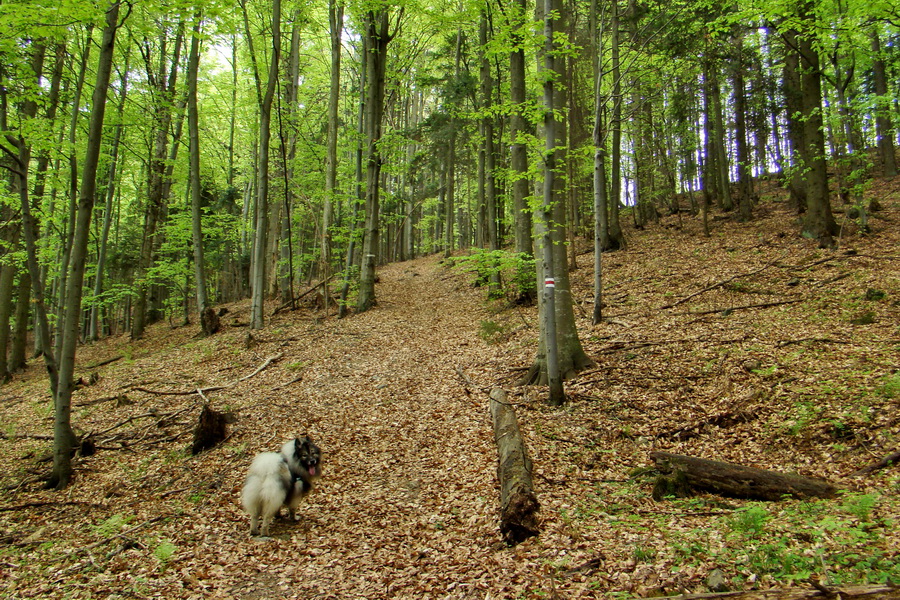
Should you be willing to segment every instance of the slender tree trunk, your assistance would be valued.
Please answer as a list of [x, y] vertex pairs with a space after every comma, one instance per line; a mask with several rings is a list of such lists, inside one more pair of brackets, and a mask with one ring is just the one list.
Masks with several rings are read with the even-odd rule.
[[[348, 308], [348, 298], [353, 268], [356, 264], [355, 258], [358, 227], [359, 222], [358, 215], [360, 205], [364, 202], [363, 162], [364, 150], [364, 137], [367, 130], [366, 123], [366, 117], [368, 113], [366, 109], [367, 85], [367, 62], [364, 58], [359, 64], [359, 104], [357, 118], [357, 143], [355, 161], [355, 196], [352, 202], [350, 225], [350, 234], [346, 252], [343, 279], [338, 306], [338, 319], [346, 316]], [[362, 57], [368, 56], [368, 36], [362, 36]]]
[[560, 8], [560, 0], [544, 0], [544, 31], [546, 42], [544, 57], [545, 80], [544, 87], [544, 127], [545, 141], [542, 234], [541, 238], [542, 254], [541, 258], [543, 279], [543, 337], [545, 352], [547, 383], [549, 387], [548, 405], [560, 406], [565, 402], [565, 394], [559, 364], [559, 346], [557, 330], [553, 245], [552, 230], [562, 222], [553, 223], [553, 206], [561, 203], [555, 191], [555, 171], [559, 152], [556, 132], [555, 101], [555, 80], [561, 76], [555, 52], [554, 27]]
[[61, 262], [56, 289], [58, 305], [56, 327], [56, 343], [55, 354], [59, 355], [62, 336], [61, 328], [65, 319], [64, 311], [72, 244], [75, 233], [75, 218], [78, 190], [78, 167], [75, 144], [79, 118], [82, 112], [76, 109], [81, 105], [81, 96], [87, 72], [87, 67], [93, 42], [93, 23], [86, 28], [85, 37], [85, 45], [81, 56], [72, 105], [68, 134], [69, 152], [69, 190], [64, 232], [64, 237], [62, 241]]
[[6, 367], [11, 374], [25, 369], [26, 365], [27, 342], [29, 321], [29, 317], [31, 310], [31, 278], [27, 269], [20, 273], [20, 279], [15, 310], [15, 328], [13, 332], [9, 355]]
[[[494, 132], [494, 117], [492, 113], [492, 98], [494, 83], [491, 73], [490, 61], [487, 55], [489, 16], [487, 10], [483, 9], [480, 16], [479, 32], [480, 58], [480, 93], [483, 115], [481, 127], [484, 138], [482, 150], [483, 161], [480, 161], [483, 180], [483, 193], [485, 230], [487, 246], [492, 251], [500, 250], [497, 221], [497, 199], [495, 175], [496, 163]], [[499, 271], [492, 268], [490, 279], [490, 294], [499, 296], [501, 284]]]
[[750, 164], [751, 160], [747, 139], [747, 105], [744, 81], [745, 60], [743, 46], [743, 31], [738, 31], [733, 38], [735, 57], [732, 67], [732, 79], [734, 98], [736, 153], [739, 220], [748, 221], [752, 219], [752, 201]]
[[790, 161], [788, 172], [787, 182], [789, 193], [789, 204], [798, 214], [806, 211], [806, 184], [803, 174], [806, 151], [803, 122], [799, 116], [802, 112], [803, 106], [800, 73], [800, 57], [797, 44], [797, 31], [789, 30], [782, 35], [785, 42], [785, 52], [782, 83], [782, 90], [785, 100], [788, 145]]
[[606, 153], [605, 149], [606, 139], [605, 110], [606, 99], [603, 94], [603, 74], [602, 30], [598, 13], [598, 0], [592, 0], [590, 9], [591, 39], [595, 43], [593, 66], [595, 106], [593, 138], [594, 150], [593, 202], [594, 224], [594, 305], [592, 317], [592, 323], [596, 325], [602, 321], [602, 253], [609, 244], [607, 185], [606, 178]]
[[103, 123], [109, 84], [112, 69], [116, 32], [119, 25], [119, 5], [117, 1], [107, 9], [106, 20], [99, 51], [89, 128], [77, 213], [76, 232], [72, 249], [70, 278], [66, 300], [65, 324], [62, 330], [63, 340], [59, 357], [59, 385], [55, 401], [53, 470], [47, 486], [62, 490], [70, 482], [72, 474], [72, 452], [76, 439], [71, 426], [71, 398], [74, 387], [74, 370], [86, 259], [102, 139]]
[[[494, 81], [491, 75], [491, 66], [486, 50], [488, 39], [489, 16], [486, 10], [482, 10], [481, 14], [479, 32], [479, 41], [482, 46], [481, 67], [480, 77], [482, 109], [485, 113], [482, 123], [484, 136], [485, 176], [485, 206], [487, 241], [490, 250], [500, 250], [497, 222], [497, 199], [495, 173], [496, 167], [496, 159], [494, 133], [494, 117], [492, 113], [492, 97], [494, 86]], [[499, 279], [495, 283], [499, 285]]]
[[718, 178], [719, 200], [719, 209], [726, 211], [730, 211], [734, 208], [731, 194], [730, 173], [728, 158], [726, 147], [727, 143], [721, 99], [721, 90], [718, 75], [718, 67], [713, 63], [709, 68], [714, 129], [713, 146], [716, 157], [715, 164], [717, 168], [716, 174]]
[[123, 129], [123, 116], [127, 94], [130, 51], [130, 47], [125, 56], [120, 83], [119, 98], [116, 121], [114, 125], [115, 129], [110, 149], [110, 155], [105, 195], [104, 216], [98, 252], [93, 294], [95, 300], [91, 307], [87, 339], [95, 341], [100, 337], [99, 325], [100, 299], [103, 288], [109, 235], [113, 218], [112, 209], [116, 190], [118, 155]]
[[202, 223], [200, 167], [199, 122], [197, 88], [197, 83], [200, 55], [200, 39], [202, 16], [199, 10], [194, 17], [195, 21], [192, 36], [188, 62], [187, 79], [188, 93], [187, 110], [189, 146], [189, 174], [191, 203], [193, 255], [197, 309], [203, 332], [207, 336], [213, 334], [218, 328], [218, 319], [209, 317], [206, 312], [209, 307], [205, 270], [204, 249]]
[[[42, 274], [38, 259], [38, 224], [32, 212], [32, 201], [29, 197], [28, 189], [28, 173], [31, 160], [31, 148], [24, 138], [16, 141], [18, 146], [18, 156], [16, 173], [18, 177], [18, 188], [22, 218], [22, 230], [26, 248], [26, 262], [32, 285], [35, 303], [36, 343], [41, 348], [52, 394], [56, 399], [58, 387], [58, 366], [51, 341], [51, 331], [46, 306]], [[21, 111], [24, 117], [35, 117], [37, 110], [37, 102], [33, 99], [27, 99], [23, 104]], [[32, 63], [35, 86], [40, 81], [42, 74], [42, 62], [36, 54]], [[0, 127], [7, 130], [5, 93], [0, 92], [2, 107]], [[43, 192], [43, 174], [41, 170], [35, 184], [35, 198], [39, 199]], [[51, 102], [48, 112], [48, 118], [54, 115], [56, 106], [55, 99], [51, 97]], [[58, 53], [57, 69], [60, 66]], [[51, 84], [51, 96], [54, 90]], [[42, 166], [40, 158], [38, 167]]]
[[516, 0], [509, 9], [512, 15], [510, 25], [512, 29], [511, 37], [513, 46], [510, 56], [510, 95], [513, 106], [510, 122], [510, 165], [513, 173], [512, 190], [512, 199], [514, 214], [515, 252], [532, 255], [532, 224], [531, 211], [527, 204], [530, 185], [528, 175], [528, 156], [525, 138], [528, 129], [525, 117], [526, 105], [526, 89], [524, 37], [523, 32], [528, 22], [526, 0]]
[[[284, 90], [283, 95], [287, 108], [278, 107], [281, 168], [283, 191], [283, 200], [278, 211], [280, 218], [279, 234], [280, 246], [278, 253], [279, 259], [277, 266], [279, 276], [277, 281], [282, 305], [294, 300], [294, 253], [292, 225], [292, 212], [294, 196], [291, 187], [293, 176], [293, 166], [296, 155], [297, 136], [296, 111], [300, 72], [300, 16], [299, 9], [295, 9], [292, 19], [289, 52], [286, 63]], [[324, 265], [320, 264], [319, 273], [323, 273]], [[285, 120], [289, 131], [285, 133]], [[313, 269], [309, 270], [311, 277]]]
[[[457, 120], [455, 114], [451, 114], [450, 131], [448, 147], [448, 157], [446, 167], [446, 187], [444, 195], [443, 214], [444, 257], [448, 258], [451, 254], [454, 246], [453, 241], [454, 221], [453, 217], [456, 204], [456, 186]], [[461, 73], [460, 69], [462, 49], [462, 31], [458, 28], [456, 37], [454, 77], [459, 77]]]
[[131, 338], [136, 339], [141, 338], [148, 323], [148, 305], [150, 285], [146, 278], [147, 274], [153, 263], [157, 239], [157, 230], [165, 214], [166, 180], [168, 145], [177, 76], [183, 37], [183, 24], [179, 24], [175, 37], [175, 44], [169, 69], [167, 74], [165, 57], [166, 47], [166, 32], [161, 33], [160, 41], [160, 65], [158, 73], [154, 73], [149, 56], [145, 56], [148, 78], [155, 89], [153, 148], [149, 163], [146, 211], [144, 217], [144, 225], [140, 251], [135, 276], [136, 289], [131, 322]]
[[251, 281], [251, 312], [250, 325], [251, 329], [260, 329], [264, 327], [264, 307], [266, 284], [266, 271], [267, 267], [266, 254], [269, 230], [269, 150], [271, 138], [271, 113], [277, 82], [281, 43], [281, 0], [273, 0], [272, 15], [272, 48], [266, 89], [260, 104], [260, 135], [259, 160], [257, 176], [256, 217], [255, 233], [253, 243], [253, 263]]
[[[5, 261], [0, 267], [0, 383], [7, 382], [11, 378], [7, 362], [7, 354], [10, 335], [10, 322], [13, 312], [13, 303], [15, 287], [14, 280], [17, 270], [15, 263], [11, 261]], [[7, 252], [15, 252], [18, 248], [21, 226], [19, 222], [0, 227], [0, 237]], [[8, 220], [9, 216], [6, 210], [2, 210], [4, 220]]]
[[344, 5], [342, 0], [329, 0], [329, 15], [331, 50], [331, 69], [327, 119], [325, 181], [325, 197], [322, 224], [321, 257], [322, 269], [321, 276], [324, 280], [330, 276], [332, 247], [331, 230], [333, 219], [335, 197], [337, 188], [338, 144], [338, 113], [340, 94], [340, 74]]
[[873, 57], [872, 65], [874, 80], [875, 93], [878, 98], [876, 105], [876, 132], [879, 156], [884, 177], [889, 178], [897, 176], [898, 172], [894, 142], [894, 129], [889, 108], [889, 95], [885, 63], [882, 55], [881, 44], [877, 30], [873, 29], [871, 33], [871, 45]]
[[621, 202], [621, 138], [622, 116], [622, 101], [620, 59], [620, 30], [618, 4], [618, 0], [611, 0], [611, 61], [613, 84], [612, 100], [613, 104], [611, 124], [612, 130], [612, 138], [610, 174], [610, 195], [608, 201], [609, 214], [608, 223], [609, 250], [626, 248], [626, 241], [620, 224], [619, 209]]

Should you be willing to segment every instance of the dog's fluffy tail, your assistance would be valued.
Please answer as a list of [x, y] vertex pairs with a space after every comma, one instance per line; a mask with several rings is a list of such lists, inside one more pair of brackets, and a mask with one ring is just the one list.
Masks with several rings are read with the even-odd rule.
[[267, 536], [270, 523], [285, 501], [292, 486], [292, 478], [287, 464], [284, 459], [279, 453], [269, 452], [257, 455], [251, 464], [241, 497], [242, 505], [251, 518], [251, 535], [260, 535], [260, 524], [262, 536]]

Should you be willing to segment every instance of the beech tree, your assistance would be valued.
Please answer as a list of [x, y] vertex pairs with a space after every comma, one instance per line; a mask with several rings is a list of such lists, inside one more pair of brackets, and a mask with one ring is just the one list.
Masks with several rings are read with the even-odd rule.
[[76, 440], [71, 424], [71, 399], [74, 386], [74, 376], [76, 348], [78, 340], [84, 277], [87, 261], [88, 241], [96, 188], [107, 94], [112, 70], [116, 36], [119, 26], [120, 3], [115, 2], [106, 9], [105, 25], [100, 42], [86, 150], [82, 168], [82, 174], [75, 225], [75, 231], [70, 262], [70, 279], [67, 291], [64, 323], [61, 333], [58, 380], [55, 400], [53, 468], [47, 487], [64, 488], [69, 484], [72, 474], [71, 459]]
[[392, 19], [390, 7], [386, 5], [366, 7], [363, 20], [367, 52], [365, 56], [365, 65], [367, 81], [365, 122], [366, 126], [366, 145], [365, 223], [359, 286], [356, 308], [358, 312], [364, 312], [375, 305], [375, 271], [377, 254], [380, 238], [380, 196], [382, 152], [379, 146], [382, 135], [382, 122], [384, 111], [385, 79], [388, 45], [398, 32], [403, 15], [403, 8], [398, 9]]

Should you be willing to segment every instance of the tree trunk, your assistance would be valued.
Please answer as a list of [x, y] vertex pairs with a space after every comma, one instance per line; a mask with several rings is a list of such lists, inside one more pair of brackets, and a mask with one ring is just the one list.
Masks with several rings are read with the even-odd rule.
[[806, 185], [803, 173], [806, 151], [805, 136], [803, 123], [799, 116], [803, 109], [800, 75], [799, 53], [797, 49], [797, 31], [789, 30], [782, 35], [785, 42], [785, 52], [782, 83], [782, 90], [785, 100], [788, 146], [790, 159], [790, 167], [788, 173], [789, 205], [799, 214], [805, 212], [806, 206]]
[[743, 31], [738, 31], [733, 38], [735, 57], [732, 67], [732, 81], [734, 97], [736, 152], [738, 200], [739, 219], [744, 222], [752, 220], [751, 159], [747, 139], [747, 105], [744, 81], [745, 77], [744, 71], [746, 66], [743, 47]]
[[115, 2], [106, 10], [106, 22], [100, 46], [92, 104], [81, 186], [79, 194], [75, 237], [72, 250], [70, 276], [65, 309], [65, 322], [62, 331], [63, 338], [59, 358], [59, 384], [55, 401], [53, 470], [47, 487], [65, 488], [70, 481], [72, 473], [72, 451], [75, 444], [75, 436], [71, 426], [71, 398], [74, 387], [74, 370], [86, 259], [102, 141], [102, 131], [108, 90], [114, 56], [116, 31], [119, 25], [119, 3]]
[[[357, 139], [355, 169], [355, 198], [352, 204], [350, 224], [350, 234], [346, 252], [343, 279], [338, 306], [338, 317], [342, 318], [346, 316], [348, 308], [348, 297], [351, 279], [353, 275], [352, 270], [355, 264], [356, 242], [359, 221], [358, 216], [360, 204], [364, 202], [363, 162], [364, 150], [364, 140], [366, 129], [367, 61], [363, 60], [359, 65], [359, 103], [357, 119]], [[368, 36], [362, 36], [362, 56], [368, 56]]]
[[96, 272], [93, 291], [94, 301], [91, 307], [87, 339], [95, 341], [100, 338], [99, 323], [99, 316], [101, 303], [100, 298], [103, 288], [108, 242], [112, 221], [112, 207], [116, 189], [118, 157], [118, 152], [124, 127], [123, 117], [127, 93], [129, 66], [130, 48], [126, 51], [120, 84], [119, 99], [113, 139], [111, 144], [103, 216], [103, 221], [97, 259]]
[[[564, 248], [565, 233], [558, 230], [565, 224], [564, 216], [565, 206], [559, 197], [556, 181], [556, 173], [559, 143], [556, 126], [555, 80], [561, 76], [554, 37], [556, 21], [559, 17], [560, 0], [544, 0], [544, 32], [545, 36], [544, 65], [544, 131], [545, 139], [544, 158], [543, 213], [540, 225], [543, 235], [537, 236], [542, 246], [540, 272], [542, 279], [537, 288], [543, 290], [543, 302], [541, 306], [541, 337], [544, 349], [544, 371], [549, 389], [548, 404], [558, 406], [566, 402], [559, 361], [559, 340], [557, 332], [556, 297], [556, 285], [554, 276], [558, 273], [567, 273], [567, 259]], [[560, 252], [554, 252], [554, 242], [558, 242], [563, 250], [562, 261], [555, 263], [554, 259]], [[563, 235], [553, 236], [554, 229]], [[562, 219], [553, 219], [559, 214]]]
[[78, 167], [76, 151], [76, 136], [78, 129], [78, 122], [82, 112], [76, 109], [81, 106], [81, 97], [91, 50], [93, 45], [93, 22], [86, 27], [85, 38], [85, 45], [82, 52], [73, 97], [69, 125], [68, 139], [69, 149], [69, 190], [66, 215], [62, 232], [60, 264], [59, 275], [56, 284], [57, 307], [56, 332], [56, 341], [55, 355], [59, 356], [62, 333], [61, 329], [65, 320], [65, 303], [72, 246], [75, 233], [75, 222], [77, 206], [78, 184]]
[[494, 438], [498, 451], [498, 461], [497, 474], [500, 485], [500, 529], [504, 539], [511, 546], [539, 534], [539, 524], [536, 513], [539, 509], [539, 503], [535, 494], [531, 476], [532, 466], [520, 432], [514, 408], [508, 403], [505, 391], [500, 388], [493, 388], [490, 393], [490, 410], [493, 424]]
[[873, 56], [872, 66], [874, 78], [875, 93], [878, 98], [876, 106], [876, 131], [879, 157], [884, 177], [889, 178], [895, 177], [898, 173], [894, 143], [894, 129], [890, 113], [889, 96], [885, 63], [882, 54], [880, 39], [877, 30], [873, 29], [871, 33], [871, 45]]
[[674, 454], [661, 451], [650, 452], [651, 458], [662, 473], [675, 475], [676, 480], [683, 476], [683, 482], [690, 488], [700, 489], [728, 496], [775, 501], [780, 500], [787, 496], [803, 499], [812, 497], [831, 498], [836, 495], [837, 489], [827, 481], [718, 461]]
[[[560, 200], [560, 191], [554, 176], [558, 144], [553, 107], [555, 102], [555, 92], [553, 78], [548, 77], [544, 85], [544, 136], [545, 140], [543, 197], [544, 201], [541, 217], [534, 220], [538, 262], [538, 273], [540, 341], [535, 362], [519, 382], [523, 385], [535, 383], [550, 386], [549, 403], [556, 404], [564, 401], [562, 380], [593, 363], [584, 352], [577, 334], [567, 267], [565, 213], [565, 203]], [[558, 10], [554, 8], [555, 0], [547, 0], [547, 6], [539, 5], [544, 13], [545, 34], [552, 34]], [[546, 35], [547, 47], [543, 54], [546, 70], [556, 71], [556, 52], [547, 52], [555, 47], [552, 35]]]
[[187, 75], [188, 95], [187, 109], [189, 146], [189, 174], [191, 202], [191, 215], [194, 271], [195, 275], [194, 282], [199, 319], [204, 335], [209, 336], [218, 331], [218, 319], [210, 309], [207, 293], [202, 227], [201, 190], [198, 99], [197, 94], [197, 82], [200, 54], [200, 37], [202, 16], [199, 11], [194, 15], [195, 20], [189, 55]]
[[515, 252], [532, 255], [532, 218], [527, 202], [530, 186], [528, 176], [528, 156], [525, 138], [528, 129], [525, 117], [526, 105], [526, 88], [524, 38], [523, 31], [527, 23], [527, 16], [526, 0], [516, 0], [510, 8], [511, 16], [511, 34], [512, 50], [510, 54], [510, 97], [513, 105], [510, 120], [510, 164], [513, 179], [511, 188], [514, 220]]
[[[7, 355], [10, 332], [10, 320], [13, 313], [13, 304], [15, 286], [14, 281], [17, 269], [16, 264], [11, 261], [5, 261], [0, 267], [0, 384], [11, 379], [7, 363]], [[3, 220], [10, 224], [0, 227], [0, 240], [2, 240], [4, 249], [10, 253], [18, 250], [19, 237], [21, 227], [21, 223], [9, 223], [9, 216], [6, 209], [2, 213]]]
[[[166, 61], [161, 58], [159, 72], [155, 74], [147, 56], [146, 68], [148, 79], [155, 87], [153, 148], [149, 163], [149, 167], [146, 208], [140, 252], [135, 274], [136, 289], [131, 322], [131, 336], [134, 340], [142, 337], [148, 321], [149, 285], [145, 278], [153, 263], [155, 250], [158, 241], [157, 230], [165, 212], [167, 159], [169, 135], [178, 69], [183, 38], [183, 25], [179, 24], [175, 39], [175, 45], [168, 75], [165, 68]], [[165, 57], [165, 31], [161, 34], [160, 53]]]
[[608, 234], [610, 250], [626, 248], [626, 241], [620, 224], [619, 209], [621, 202], [621, 147], [622, 101], [620, 59], [620, 30], [618, 0], [611, 0], [611, 62], [613, 82], [613, 89], [612, 96], [613, 104], [611, 124], [612, 128], [612, 137], [610, 183], [610, 195], [608, 201]]
[[592, 319], [594, 326], [602, 321], [602, 252], [609, 246], [608, 211], [605, 150], [606, 139], [605, 112], [606, 99], [602, 92], [603, 72], [602, 31], [598, 14], [598, 0], [592, 0], [590, 8], [591, 39], [595, 41], [592, 65], [594, 77], [594, 128], [593, 133], [594, 155], [593, 197], [594, 237], [594, 305]]
[[330, 275], [331, 266], [332, 242], [330, 229], [332, 226], [335, 197], [337, 191], [338, 137], [338, 113], [340, 94], [340, 72], [342, 45], [341, 40], [343, 25], [344, 4], [342, 0], [329, 0], [329, 15], [331, 50], [331, 65], [327, 120], [325, 177], [325, 197], [322, 222], [321, 257], [322, 268], [321, 279], [327, 279]]
[[802, 0], [799, 5], [799, 19], [808, 26], [807, 31], [797, 37], [802, 67], [801, 83], [804, 125], [804, 134], [807, 157], [806, 167], [808, 172], [806, 180], [807, 198], [807, 208], [803, 228], [803, 235], [818, 241], [821, 247], [834, 247], [833, 235], [838, 231], [832, 214], [829, 195], [822, 108], [821, 74], [819, 56], [814, 46], [812, 37], [815, 26], [810, 0]]
[[709, 70], [710, 78], [714, 133], [713, 140], [713, 151], [716, 158], [715, 162], [716, 170], [715, 174], [718, 179], [719, 199], [719, 208], [724, 211], [729, 211], [733, 209], [727, 151], [726, 147], [727, 141], [725, 129], [717, 64], [712, 63]]
[[266, 274], [267, 266], [266, 255], [269, 230], [269, 150], [271, 138], [271, 115], [279, 68], [281, 41], [281, 0], [273, 0], [272, 15], [272, 48], [266, 89], [260, 103], [259, 159], [257, 172], [256, 217], [255, 234], [253, 240], [253, 264], [251, 278], [251, 306], [250, 329], [260, 329], [264, 327], [264, 306], [266, 287]]
[[[28, 172], [31, 161], [31, 148], [24, 138], [16, 141], [18, 146], [18, 188], [22, 218], [22, 228], [26, 251], [26, 262], [33, 290], [35, 309], [35, 346], [40, 346], [47, 371], [52, 395], [56, 398], [58, 387], [58, 366], [51, 341], [50, 326], [46, 306], [43, 280], [38, 257], [38, 224], [32, 212], [32, 201], [29, 197], [28, 188]], [[37, 110], [37, 103], [33, 98], [24, 102], [21, 111], [24, 117], [35, 117]], [[35, 199], [39, 199], [43, 193], [43, 171], [38, 171], [35, 186]], [[40, 81], [42, 74], [42, 62], [35, 59], [32, 63], [35, 84]], [[48, 111], [48, 119], [55, 114], [57, 98], [52, 97], [54, 89], [51, 83], [51, 102]], [[43, 155], [38, 162], [38, 169], [43, 166], [45, 170], [49, 160]], [[6, 130], [5, 117], [6, 105], [4, 101], [1, 126]], [[60, 55], [57, 54], [57, 72], [60, 68]], [[55, 82], [57, 76], [55, 70], [54, 77]]]
[[[276, 268], [278, 273], [277, 286], [282, 304], [294, 302], [294, 279], [295, 275], [292, 218], [294, 196], [291, 187], [294, 160], [296, 156], [297, 136], [296, 111], [300, 73], [300, 31], [301, 21], [299, 9], [295, 9], [291, 21], [291, 32], [288, 57], [286, 62], [284, 90], [283, 95], [286, 109], [279, 105], [278, 112], [283, 201], [275, 212], [280, 217], [277, 238], [280, 242], [277, 252]], [[325, 270], [324, 264], [319, 264], [319, 275]], [[312, 227], [317, 226], [316, 220], [312, 219]], [[315, 269], [310, 265], [310, 277]], [[285, 133], [285, 121], [289, 131]], [[323, 239], [320, 231], [319, 242]]]
[[20, 275], [15, 313], [15, 328], [13, 332], [7, 364], [7, 372], [14, 373], [25, 369], [26, 365], [27, 343], [29, 324], [29, 315], [31, 311], [31, 280], [29, 272], [26, 268]]
[[379, 213], [380, 209], [381, 155], [379, 144], [381, 138], [384, 107], [385, 79], [387, 56], [387, 47], [393, 37], [389, 30], [390, 21], [387, 7], [382, 7], [376, 11], [372, 10], [365, 12], [365, 34], [368, 39], [368, 51], [366, 57], [367, 81], [366, 118], [367, 132], [366, 215], [359, 288], [357, 300], [357, 312], [363, 312], [373, 307], [376, 302], [375, 289], [375, 269], [379, 243], [380, 224]]

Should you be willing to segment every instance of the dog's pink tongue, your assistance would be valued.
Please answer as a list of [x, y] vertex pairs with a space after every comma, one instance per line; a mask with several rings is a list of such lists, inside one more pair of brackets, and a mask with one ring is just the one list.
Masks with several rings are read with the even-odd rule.
[[316, 474], [316, 467], [312, 466], [313, 467], [309, 467], [309, 473], [311, 476], [315, 476]]

